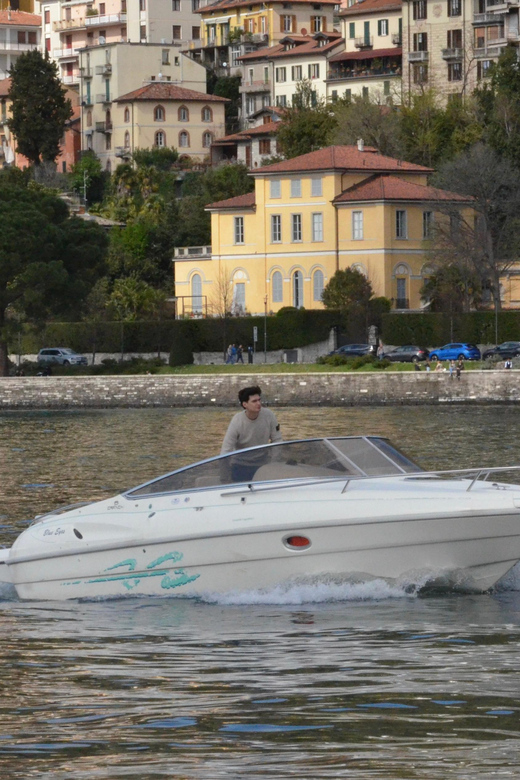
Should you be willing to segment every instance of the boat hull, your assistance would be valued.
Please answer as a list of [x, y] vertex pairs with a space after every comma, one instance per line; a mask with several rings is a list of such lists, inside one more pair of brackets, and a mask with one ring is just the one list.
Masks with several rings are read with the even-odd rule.
[[[520, 558], [520, 521], [518, 511], [491, 513], [462, 512], [438, 517], [416, 514], [406, 517], [364, 518], [362, 522], [336, 518], [318, 522], [302, 509], [299, 521], [281, 523], [281, 517], [271, 517], [269, 528], [250, 527], [238, 530], [220, 529], [213, 533], [172, 535], [168, 538], [159, 538], [157, 529], [138, 540], [110, 542], [105, 549], [90, 547], [39, 554], [11, 556], [7, 560], [10, 579], [21, 599], [50, 600], [113, 598], [133, 596], [216, 597], [224, 594], [271, 590], [306, 582], [356, 582], [379, 579], [406, 587], [422, 587], [432, 584], [469, 591], [488, 591]], [[305, 536], [310, 541], [307, 547], [288, 548], [287, 537], [295, 534]]]

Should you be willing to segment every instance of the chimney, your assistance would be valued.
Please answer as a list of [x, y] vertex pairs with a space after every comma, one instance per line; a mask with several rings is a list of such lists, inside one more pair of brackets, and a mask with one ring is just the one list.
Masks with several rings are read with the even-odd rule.
[[357, 141], [357, 145], [358, 151], [363, 152], [364, 150], [364, 142], [362, 138], [359, 138]]

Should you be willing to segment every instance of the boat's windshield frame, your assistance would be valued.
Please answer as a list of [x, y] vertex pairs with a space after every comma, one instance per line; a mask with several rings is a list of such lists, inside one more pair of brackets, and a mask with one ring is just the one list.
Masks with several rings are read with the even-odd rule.
[[[364, 478], [371, 476], [406, 475], [421, 472], [421, 468], [395, 447], [384, 436], [372, 435], [368, 436], [336, 436], [284, 441], [238, 450], [231, 453], [221, 454], [180, 468], [126, 491], [121, 495], [130, 500], [180, 493], [205, 491], [226, 488], [234, 488], [252, 483], [256, 485], [284, 481], [292, 484], [300, 482], [317, 482]], [[323, 444], [333, 462], [328, 469], [312, 463], [307, 466], [309, 473], [297, 473], [306, 467], [296, 463], [294, 468], [290, 459], [284, 461], [276, 459], [278, 454], [282, 455], [283, 451], [273, 449], [306, 444], [310, 445]], [[196, 468], [210, 466], [220, 461], [221, 481], [216, 480], [211, 484], [194, 484], [183, 487], [167, 488], [166, 484], [177, 476], [182, 480], [182, 475]], [[375, 472], [359, 465], [348, 451], [358, 446], [365, 459], [374, 456], [384, 463], [388, 463], [388, 471], [379, 466]], [[232, 472], [238, 462], [239, 473], [241, 464], [254, 472], [258, 471], [258, 476], [235, 477]], [[316, 447], [316, 452], [323, 455], [325, 451]], [[157, 489], [163, 481], [166, 489]], [[266, 473], [274, 468], [277, 473]], [[269, 464], [262, 471], [262, 464]]]

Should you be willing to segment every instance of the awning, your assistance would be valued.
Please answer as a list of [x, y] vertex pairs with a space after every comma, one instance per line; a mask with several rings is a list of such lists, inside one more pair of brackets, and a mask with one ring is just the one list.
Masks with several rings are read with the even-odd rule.
[[374, 59], [381, 59], [387, 57], [402, 57], [402, 47], [394, 47], [392, 48], [377, 50], [365, 50], [357, 52], [345, 52], [335, 55], [329, 59], [329, 62], [337, 62]]

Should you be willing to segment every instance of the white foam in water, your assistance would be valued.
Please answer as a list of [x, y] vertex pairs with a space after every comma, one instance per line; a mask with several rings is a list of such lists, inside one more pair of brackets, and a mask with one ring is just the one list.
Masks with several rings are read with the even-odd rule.
[[320, 582], [291, 584], [283, 586], [278, 586], [268, 590], [255, 590], [222, 594], [207, 594], [202, 600], [211, 603], [217, 603], [221, 605], [283, 604], [296, 605], [308, 603], [317, 603], [347, 601], [376, 601], [414, 596], [419, 588], [415, 587], [411, 590], [408, 585], [391, 585], [383, 580], [376, 579], [365, 582], [348, 583]]

